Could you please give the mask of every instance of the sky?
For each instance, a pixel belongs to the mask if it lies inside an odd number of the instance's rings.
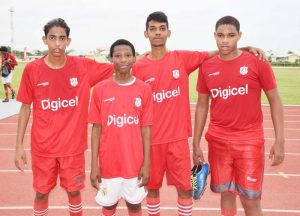
[[[286,55],[289,50],[300,55],[300,0],[187,0],[72,0],[68,1],[56,0],[47,1],[43,0],[0,0],[0,45],[11,45],[11,19],[13,23],[13,49],[23,50],[26,46],[28,51],[38,50],[44,50],[48,48],[42,43],[43,27],[49,20],[59,17],[65,19],[71,29],[70,36],[72,41],[68,49],[73,49],[79,52],[93,51],[99,48],[109,48],[114,41],[121,38],[127,39],[133,43],[137,51],[141,53],[151,49],[149,43],[144,36],[145,24],[147,16],[154,11],[163,11],[168,15],[169,25],[172,34],[166,45],[171,50],[215,50],[216,46],[213,34],[216,21],[227,14],[233,16],[240,20],[242,37],[239,43],[239,47],[250,45],[261,48],[266,52],[271,51],[276,55]],[[11,18],[10,7],[14,10],[12,19]]]

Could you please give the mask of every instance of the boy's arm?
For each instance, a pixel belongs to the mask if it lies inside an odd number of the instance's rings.
[[[142,138],[143,146],[143,163],[139,173],[138,179],[140,180],[139,186],[141,187],[146,185],[148,183],[150,175],[150,153],[151,135],[151,126],[142,126],[141,129]]]
[[[283,107],[281,99],[279,95],[278,90],[279,89],[275,88],[266,92],[265,92],[269,102],[271,111],[271,115],[275,132],[275,142],[271,148],[270,151],[269,158],[272,162],[271,161],[271,166],[275,166],[281,164],[284,160],[285,153],[284,146],[285,139],[284,136],[284,124]]]
[[[204,94],[198,93],[198,97],[195,114],[194,137],[193,135],[193,160],[194,164],[198,164],[199,160],[204,161],[206,161],[204,159],[203,152],[200,147],[200,142],[201,138],[205,125],[208,112],[209,104],[209,94]]]
[[[91,170],[90,177],[91,185],[98,190],[99,190],[99,182],[101,182],[101,176],[100,171],[98,165],[98,158],[100,142],[100,139],[102,131],[102,125],[98,124],[93,124],[91,136]]]
[[[254,47],[249,46],[247,47],[243,47],[239,48],[240,50],[247,51],[251,53],[256,56],[258,56],[260,60],[264,60],[264,61],[268,59],[265,53],[262,49]],[[217,50],[213,51],[208,51],[208,57],[210,58],[216,55],[218,55],[219,51]]]
[[[15,154],[15,160],[14,158],[15,165],[19,170],[23,171],[23,167],[27,165],[27,162],[26,153],[24,149],[23,142],[24,137],[26,129],[29,119],[31,111],[31,105],[22,103],[22,105],[20,109],[18,120],[17,135],[16,145]]]

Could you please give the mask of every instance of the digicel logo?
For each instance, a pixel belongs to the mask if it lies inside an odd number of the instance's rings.
[[[179,85],[176,89],[170,90],[161,90],[163,91],[156,93],[158,92],[153,92],[153,95],[152,93],[155,102],[161,103],[162,102],[167,99],[169,99],[173,97],[176,97],[180,95],[180,88]]]
[[[224,99],[226,99],[230,97],[230,96],[243,95],[248,94],[248,84],[247,84],[243,87],[235,87],[231,88],[229,85],[228,88],[225,89],[217,88],[209,90],[211,91],[212,98],[215,98],[220,97]]]
[[[46,99],[41,101],[41,105],[43,110],[47,110],[49,109],[53,111],[56,111],[62,108],[65,108],[78,106],[78,96],[77,96],[73,99],[68,99],[70,100],[65,99],[63,100],[60,98],[56,99],[58,100],[54,100]]]
[[[131,125],[134,124],[138,125],[139,124],[139,120],[138,116],[127,116],[125,113],[123,116],[109,115],[107,121],[107,126],[114,125],[118,127],[122,127],[127,124]]]

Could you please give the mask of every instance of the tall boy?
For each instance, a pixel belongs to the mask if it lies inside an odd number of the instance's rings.
[[[22,170],[27,161],[23,145],[24,134],[27,126],[31,111],[30,106],[33,105],[33,120],[31,134],[31,150],[33,181],[33,187],[36,192],[33,215],[40,216],[47,215],[48,207],[48,197],[50,192],[56,185],[57,177],[60,176],[60,185],[66,190],[69,200],[69,211],[71,216],[82,215],[82,205],[80,191],[84,186],[85,174],[85,166],[84,153],[87,148],[87,116],[90,88],[98,82],[111,76],[113,69],[112,64],[101,64],[89,59],[67,56],[65,52],[66,48],[71,42],[71,38],[69,37],[70,29],[67,24],[63,19],[59,18],[49,21],[44,27],[44,33],[43,40],[44,44],[48,46],[48,54],[44,57],[26,65],[23,74],[17,99],[22,103],[19,115],[15,159],[15,164],[18,169]]]
[[[128,210],[129,216],[142,216],[141,203],[147,193],[144,187],[148,181],[150,173],[150,136],[152,121],[152,111],[153,105],[151,94],[151,89],[149,85],[137,79],[131,73],[132,66],[135,61],[135,50],[133,45],[127,40],[121,39],[116,41],[111,45],[110,52],[110,58],[115,68],[115,72],[114,76],[96,85],[93,92],[89,115],[89,122],[93,123],[92,132],[92,147],[91,182],[92,186],[99,190],[96,196],[96,202],[103,206],[102,213],[105,216],[110,216],[115,215],[118,202],[120,198],[125,199]]]
[[[211,170],[211,188],[213,192],[221,193],[221,211],[223,216],[231,216],[236,215],[236,196],[239,196],[247,216],[258,216],[262,215],[260,200],[264,170],[264,139],[262,122],[261,97],[261,89],[265,92],[269,102],[275,133],[275,141],[270,151],[270,158],[273,166],[282,163],[284,159],[284,143],[283,108],[272,69],[268,62],[260,61],[252,55],[237,49],[237,44],[241,36],[239,20],[231,16],[226,16],[217,21],[214,34],[219,51],[219,55],[212,58],[203,63],[199,74],[197,88],[199,93],[197,102],[193,146],[193,158],[195,164],[199,159],[204,160],[203,153],[200,147],[200,139],[202,135],[209,107],[209,100],[211,101],[210,110],[210,121],[208,130],[205,137],[208,142],[209,150],[208,156]]]
[[[207,59],[212,56],[217,54],[217,51],[209,52],[185,51],[169,51],[166,46],[166,43],[171,34],[167,16],[161,11],[151,13],[147,18],[146,23],[145,37],[149,40],[151,47],[151,52],[137,61],[133,68],[134,74],[140,79],[149,84],[152,88],[152,94],[154,101],[154,108],[152,132],[151,159],[151,174],[149,182],[147,186],[148,190],[147,202],[148,212],[149,215],[160,215],[160,200],[159,189],[161,188],[164,175],[166,172],[167,184],[176,186],[178,196],[177,198],[178,214],[188,216],[192,214],[192,204],[190,178],[190,152],[188,142],[188,137],[192,135],[191,128],[190,108],[189,99],[189,81],[188,76],[194,71]],[[254,49],[254,52],[258,51]]]

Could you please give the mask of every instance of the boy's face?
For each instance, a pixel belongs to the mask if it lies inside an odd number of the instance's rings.
[[[48,46],[48,50],[49,54],[55,57],[60,57],[65,55],[65,51],[67,46],[70,44],[71,40],[72,39],[68,38],[64,28],[55,26],[51,28],[48,33],[47,36],[44,36],[43,39],[44,44]]]
[[[219,26],[214,34],[218,48],[219,52],[223,55],[227,55],[231,53],[237,49],[237,44],[239,40],[241,37],[241,32],[238,32],[235,26],[234,25],[224,24],[226,25],[221,25]]]
[[[165,46],[166,42],[168,37],[170,37],[171,33],[167,26],[167,24],[165,23],[154,21],[153,20],[148,22],[149,27],[148,28],[144,33],[145,37],[149,39],[151,46],[156,47]]]
[[[114,64],[115,72],[117,73],[126,74],[130,74],[131,69],[136,59],[134,55],[133,57],[133,53],[131,47],[127,45],[116,45],[113,50],[113,54],[111,58],[111,62]]]

